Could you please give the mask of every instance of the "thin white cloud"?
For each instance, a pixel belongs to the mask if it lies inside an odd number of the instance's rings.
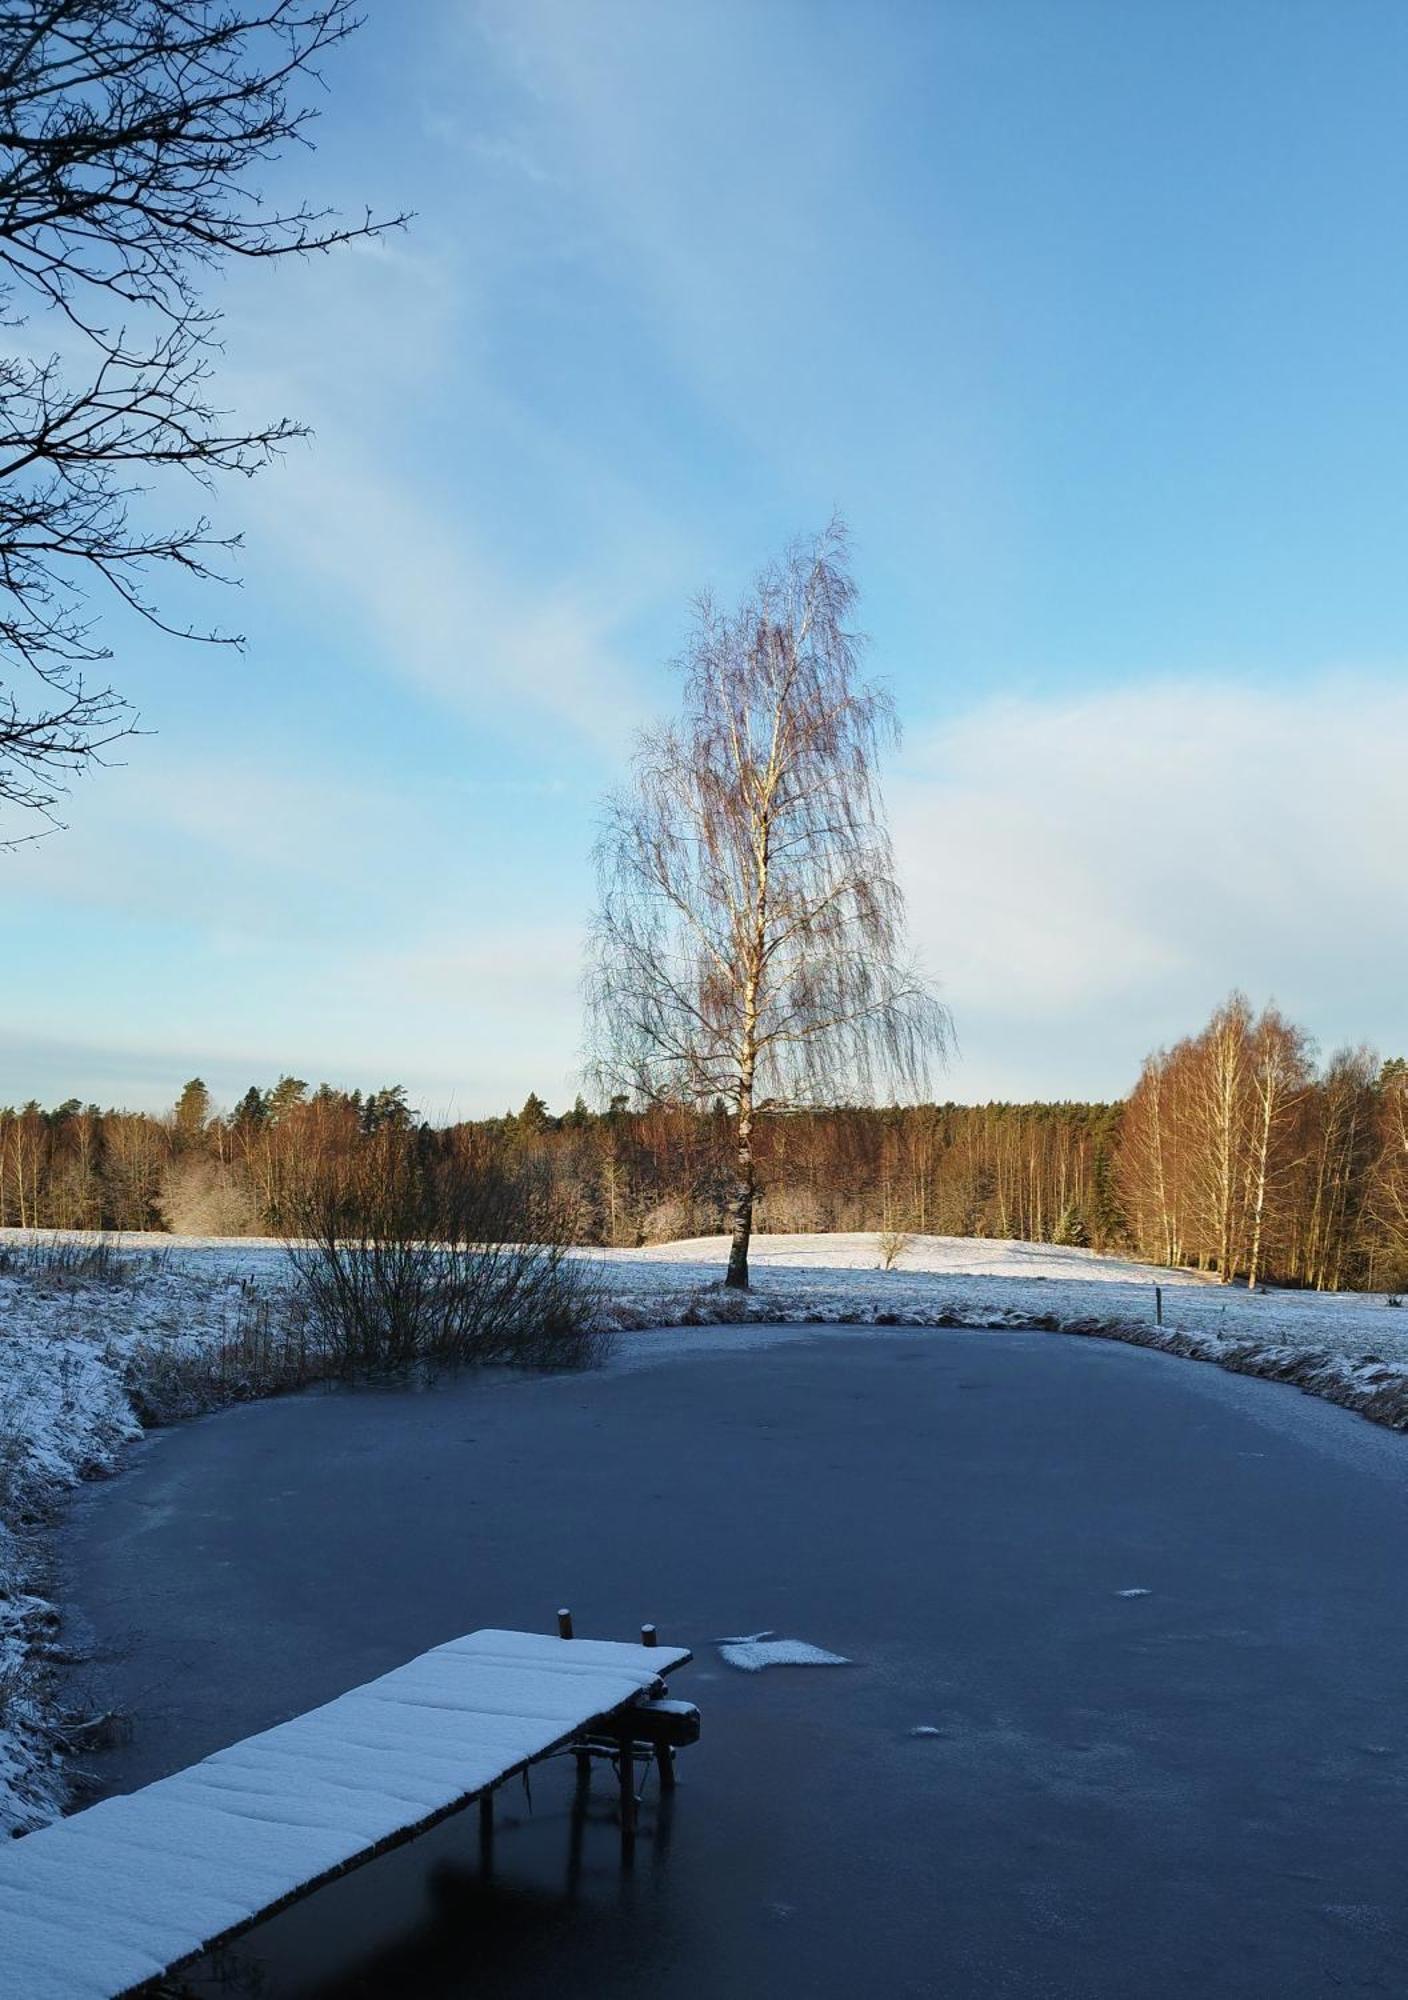
[[[1364,1037],[1392,1047],[1408,1038],[1400,1001],[1408,971],[1408,901],[1401,893],[1401,857],[1408,843],[1408,690],[1401,679],[1341,675],[1289,690],[1192,680],[1062,698],[994,701],[914,743],[892,795],[898,847],[917,937],[928,963],[942,976],[965,1053],[950,1082],[961,1095],[1116,1091],[1130,1083],[1147,1048],[1190,1029],[1232,984],[1277,1000],[1328,1043]]]
[[[586,11],[567,0],[487,0],[472,11],[480,55],[495,65],[510,122],[502,145],[534,161],[538,180],[571,189],[598,236],[598,255],[616,254],[622,278],[660,314],[677,354],[726,420],[746,428],[756,413],[738,404],[739,386],[759,387],[759,371],[776,390],[778,356],[797,356],[826,301],[846,282],[835,257],[836,240],[857,218],[851,163],[866,114],[824,86],[824,51],[751,5],[724,4],[702,13],[633,5]]]
[[[396,951],[349,954],[345,971],[361,1024],[381,1046],[414,1051],[420,1069],[438,1078],[427,1107],[434,1113],[487,1111],[521,1103],[531,1089],[545,1093],[559,1109],[579,1088],[581,924],[569,918],[563,921],[510,922],[479,930],[471,937],[450,939],[428,934]]]
[[[276,292],[261,271],[230,294],[233,358],[221,386],[249,421],[289,413],[314,432],[239,496],[251,577],[305,583],[332,620],[348,622],[379,668],[493,735],[520,739],[549,720],[598,749],[616,742],[638,708],[637,677],[621,635],[664,596],[684,596],[681,543],[652,500],[612,465],[518,400],[494,366],[490,280],[454,234],[465,219],[454,209],[418,226],[414,245],[397,236],[309,266]],[[496,492],[496,469],[545,496],[540,513],[520,496],[504,505]]]
[[[1146,1050],[1193,1028],[1233,983],[1281,1004],[1329,1046],[1364,1037],[1389,1052],[1408,1048],[1402,1001],[1408,967],[1408,902],[1401,893],[1401,857],[1408,845],[1408,688],[1397,678],[1341,675],[1293,690],[1191,680],[1061,698],[994,701],[913,740],[890,797],[915,936],[955,1012],[962,1056],[939,1089],[963,1098],[1115,1094],[1129,1085]],[[98,1077],[130,1076],[143,1101],[164,1101],[161,1050],[176,1070],[260,1076],[286,1067],[348,1081],[403,1076],[432,1113],[501,1109],[535,1088],[564,1103],[576,1088],[580,927],[588,889],[580,855],[536,891],[528,917],[478,869],[465,882],[440,797],[344,783],[328,773],[210,756],[188,770],[104,774],[88,794],[79,831],[10,858],[12,909],[70,907],[98,963],[109,924],[121,920],[130,941],[121,964],[98,974],[141,1034],[79,1066],[61,1093],[107,1094]],[[79,976],[38,998],[13,981],[6,1013],[14,1059],[0,1095],[29,1095],[38,1029],[77,1050],[91,1027],[92,983]],[[146,938],[160,954],[155,977],[142,973]],[[408,882],[400,856],[425,857]]]
[[[160,755],[141,769],[97,774],[73,833],[18,851],[7,868],[11,938],[61,921],[70,940],[65,978],[55,981],[33,957],[16,960],[0,1002],[0,1102],[37,1093],[163,1106],[194,1069],[224,1093],[287,1070],[346,1084],[402,1079],[429,1114],[496,1111],[538,1089],[567,1102],[575,1091],[582,873],[573,855],[524,902],[522,879],[503,866],[495,829],[534,818],[549,790],[511,774],[502,782],[400,787],[312,766],[204,752],[185,761]],[[109,1030],[102,1041],[92,1035],[97,995]]]
[[[635,711],[635,688],[613,638],[623,605],[605,589],[568,576],[549,586],[516,580],[475,549],[472,535],[386,469],[369,467],[344,450],[325,446],[290,461],[260,492],[261,532],[285,561],[316,580],[337,612],[351,607],[372,626],[379,659],[412,685],[493,733],[512,733],[549,717],[599,748],[620,743],[621,717]]]
[[[385,844],[384,828],[404,823],[409,805],[391,788],[375,790],[309,767],[279,769],[269,761],[203,750],[183,757],[163,743],[150,749],[138,743],[126,768],[87,779],[72,830],[17,851],[8,870],[8,888],[14,897],[133,917],[162,916],[276,932],[307,928],[308,900],[349,879],[367,881]]]
[[[942,562],[1007,579],[1013,544],[1024,531],[1009,486],[1002,352],[984,266],[946,206],[908,205],[903,187],[877,185],[876,159],[888,123],[913,116],[912,22],[877,38],[863,9],[830,9],[818,24],[803,10],[732,0],[693,10],[625,0],[585,9],[573,0],[482,0],[464,10],[460,37],[447,48],[447,67],[493,80],[483,106],[488,142],[535,163],[511,222],[542,261],[557,256],[566,285],[585,272],[610,294],[625,340],[643,339],[674,407],[708,426],[713,451],[740,453],[752,475],[721,518],[685,493],[675,504],[693,515],[694,542],[744,562],[760,496],[791,511],[791,531],[818,524],[838,502],[879,547],[942,550]]]
[[[561,1109],[578,1090],[580,928],[575,922],[478,924],[468,940],[438,939],[423,922],[394,945],[379,941],[388,925],[369,921],[370,941],[306,937],[274,959],[264,938],[233,932],[217,910],[209,928],[195,930],[183,982],[151,984],[140,1030],[102,1042],[92,1038],[90,998],[82,993],[56,995],[39,1034],[23,1016],[7,1026],[0,1006],[0,1100],[71,1095],[157,1108],[169,1105],[185,1076],[200,1072],[224,1102],[286,1071],[348,1087],[393,1080],[405,1082],[417,1107],[431,1117],[481,1115],[519,1104],[535,1089]]]

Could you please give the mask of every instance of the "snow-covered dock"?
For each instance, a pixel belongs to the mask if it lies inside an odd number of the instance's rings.
[[[425,1829],[479,1797],[485,1815],[493,1788],[545,1755],[589,1735],[618,1737],[631,1772],[632,1712],[662,1692],[661,1677],[692,1657],[685,1649],[484,1629],[440,1646],[380,1678],[129,1795],[110,1799],[0,1848],[0,1992],[17,2000],[107,2000],[136,1991],[290,1901]]]

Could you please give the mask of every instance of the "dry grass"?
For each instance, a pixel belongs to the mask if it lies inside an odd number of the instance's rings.
[[[86,1239],[57,1234],[36,1235],[0,1246],[0,1275],[17,1278],[47,1290],[75,1290],[92,1285],[130,1287],[146,1280],[162,1268],[167,1253],[161,1249],[135,1251],[122,1247],[107,1235]]]

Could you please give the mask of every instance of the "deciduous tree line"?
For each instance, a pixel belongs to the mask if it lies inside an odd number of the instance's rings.
[[[1271,1006],[1256,1015],[1244,994],[1233,993],[1200,1033],[1150,1057],[1120,1118],[1119,1175],[1129,1238],[1145,1255],[1256,1283],[1263,1278],[1324,1289],[1400,1287],[1408,1276],[1408,1065],[1399,1057],[1385,1063],[1365,1047],[1343,1049],[1319,1066],[1306,1034]]]
[[[758,1120],[759,1226],[769,1231],[888,1230],[1019,1238],[1121,1250],[1238,1279],[1338,1288],[1394,1289],[1408,1283],[1408,1064],[1349,1049],[1317,1067],[1305,1035],[1271,1008],[1258,1015],[1235,994],[1200,1033],[1150,1057],[1127,1103],[820,1108]],[[396,1127],[431,1154],[468,1165],[530,1160],[541,1167],[570,1208],[580,1242],[623,1246],[719,1231],[728,1215],[735,1171],[733,1129],[724,1111],[577,1105],[558,1117],[534,1094],[516,1114],[435,1128],[417,1123],[400,1088],[350,1093],[285,1077],[268,1090],[251,1089],[229,1114],[215,1114],[204,1086],[193,1080],[165,1118],[70,1103],[0,1110],[0,1225],[172,1230],[233,1235],[280,1228],[314,1177]]]

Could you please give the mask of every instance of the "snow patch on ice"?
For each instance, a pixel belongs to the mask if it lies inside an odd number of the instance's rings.
[[[721,1656],[727,1664],[746,1672],[757,1672],[771,1666],[844,1666],[852,1663],[847,1658],[805,1642],[776,1637],[769,1631],[717,1640]]]

